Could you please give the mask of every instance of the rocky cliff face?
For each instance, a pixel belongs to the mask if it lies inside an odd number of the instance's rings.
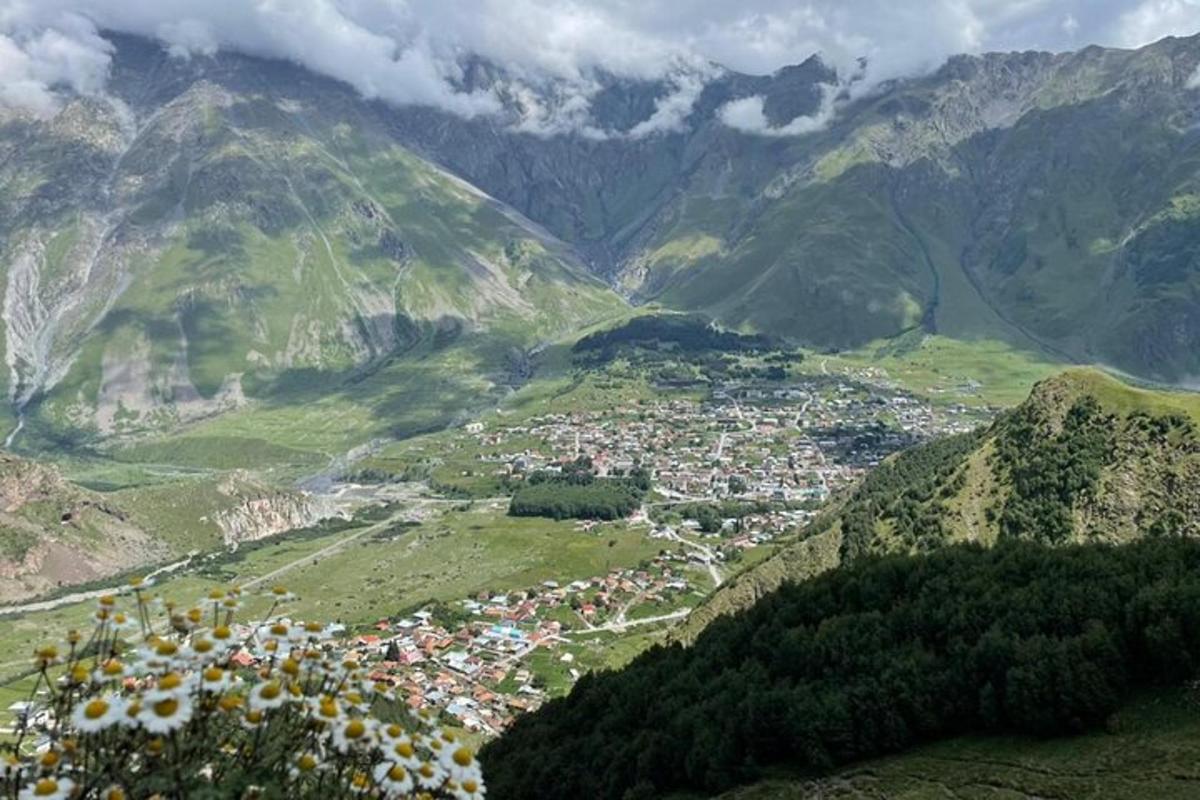
[[[55,468],[5,454],[0,457],[0,603],[24,599],[60,587],[94,580],[168,557],[170,549],[131,520],[129,515],[100,495],[84,490],[66,480]]]
[[[345,512],[318,497],[301,492],[280,489],[260,481],[245,473],[236,473],[222,482],[217,490],[229,499],[230,505],[215,513],[213,519],[221,530],[226,546],[236,547],[242,541],[252,541],[311,526],[325,519],[344,516]]]

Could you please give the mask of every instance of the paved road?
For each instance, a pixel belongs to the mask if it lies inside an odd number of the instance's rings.
[[[679,619],[687,616],[693,609],[685,607],[668,614],[621,622],[609,622],[602,625],[581,629],[576,629],[563,631],[563,635],[571,635],[601,632],[621,632],[633,627]]]

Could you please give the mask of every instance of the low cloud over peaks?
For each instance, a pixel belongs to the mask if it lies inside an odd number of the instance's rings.
[[[1134,47],[1167,35],[1200,31],[1200,0],[931,0],[901,3],[884,0],[748,0],[645,0],[362,0],[0,0],[0,103],[52,115],[66,92],[93,94],[104,91],[113,51],[102,32],[112,30],[155,38],[176,58],[207,58],[223,50],[288,60],[346,83],[366,97],[394,103],[432,106],[466,117],[497,113],[504,107],[502,95],[519,100],[521,129],[543,135],[571,132],[589,135],[642,137],[681,129],[716,65],[762,75],[817,53],[841,75],[851,74],[862,57],[870,64],[862,86],[934,69],[951,53],[1015,49],[1068,49],[1092,43]],[[621,134],[600,130],[588,111],[599,73],[631,80],[663,80],[667,88],[648,117]],[[831,98],[816,114],[776,127],[766,126],[761,99],[750,97],[725,106],[720,116],[733,127],[766,135],[798,135],[825,125],[835,111]],[[505,86],[463,90],[461,66],[466,56],[478,56],[502,66],[512,78]]]

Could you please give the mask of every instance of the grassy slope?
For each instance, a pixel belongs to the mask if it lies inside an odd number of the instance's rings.
[[[1200,795],[1200,709],[1176,691],[1141,695],[1120,712],[1114,732],[1043,741],[1025,737],[967,737],[920,747],[906,754],[873,760],[821,780],[782,776],[721,795],[721,800],[877,800],[1004,800],[1082,800],[1089,798],[1108,800],[1182,800]]]

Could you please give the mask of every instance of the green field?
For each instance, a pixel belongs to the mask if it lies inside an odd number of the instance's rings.
[[[1183,800],[1200,796],[1200,707],[1178,691],[1144,695],[1128,705],[1115,719],[1112,731],[1054,740],[1042,740],[1019,737],[969,737],[921,747],[902,755],[869,761],[826,778],[781,776],[721,795],[721,800],[903,800],[1080,800]]]

